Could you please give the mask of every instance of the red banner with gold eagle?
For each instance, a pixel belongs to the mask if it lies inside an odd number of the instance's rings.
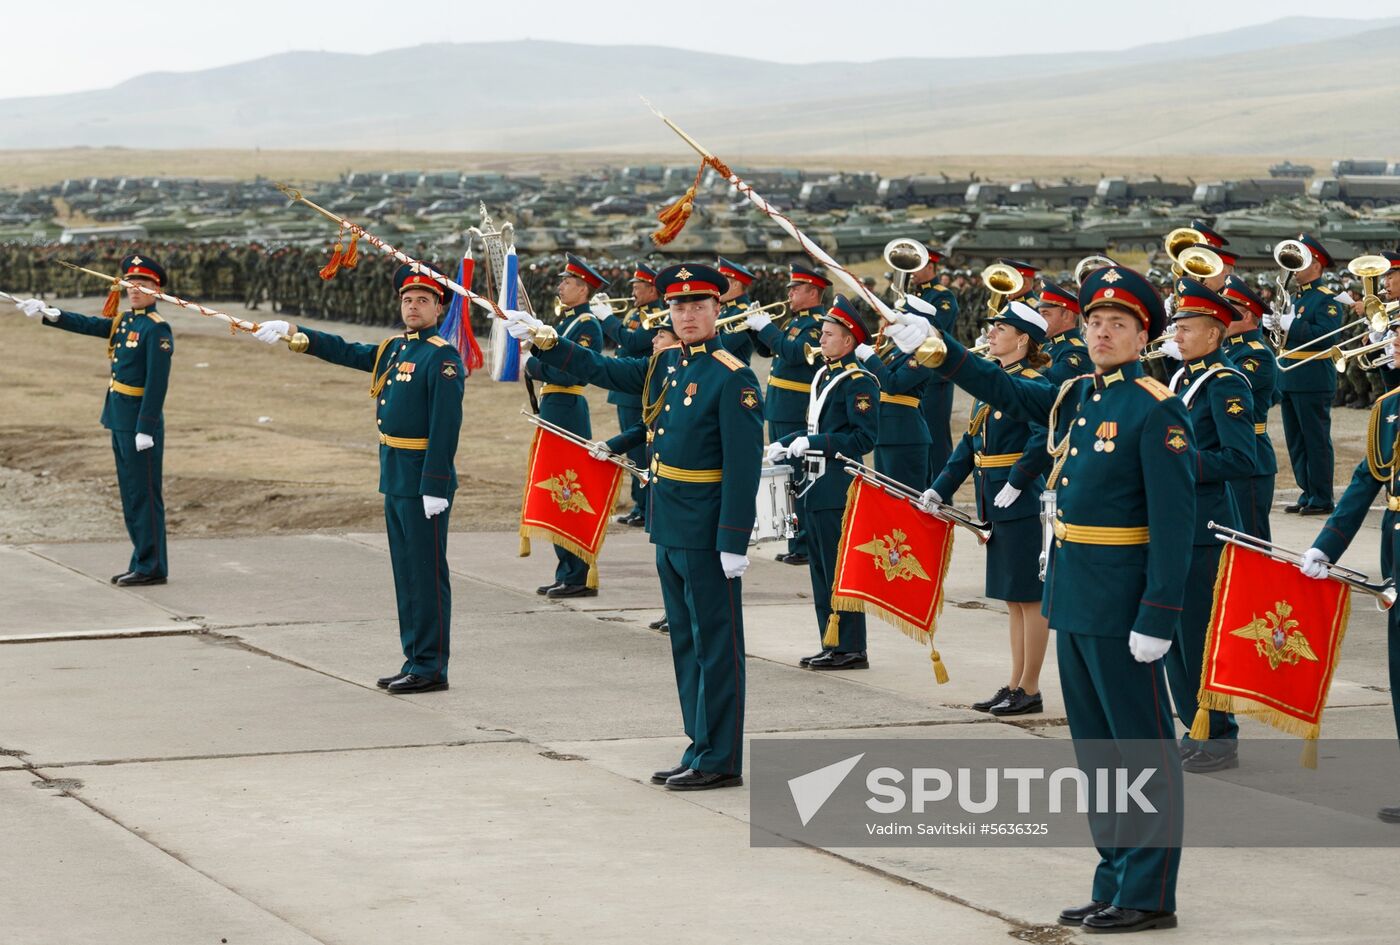
[[[1335,580],[1316,580],[1304,576],[1296,566],[1248,548],[1228,543],[1222,554],[1206,641],[1196,716],[1190,737],[1202,740],[1209,739],[1209,709],[1253,715],[1275,728],[1310,740],[1304,754],[1304,765],[1315,766],[1315,744],[1350,613],[1350,587]]]
[[[593,458],[586,447],[540,426],[535,432],[528,458],[519,532],[521,537],[520,553],[522,557],[530,554],[529,539],[532,535],[543,538],[576,554],[589,564],[588,587],[597,587],[597,557],[606,534],[609,516],[615,504],[625,472],[621,466]]]
[[[936,648],[932,647],[937,621],[943,605],[943,587],[953,545],[953,524],[917,509],[906,497],[893,495],[857,474],[849,488],[839,545],[831,605],[834,611],[857,611],[881,617],[918,642],[930,644],[935,675],[939,683],[947,682],[947,673]]]

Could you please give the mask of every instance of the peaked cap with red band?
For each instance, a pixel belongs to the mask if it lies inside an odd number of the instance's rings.
[[[1158,337],[1165,328],[1166,318],[1161,299],[1152,285],[1140,273],[1122,266],[1111,266],[1091,271],[1080,288],[1079,300],[1082,313],[1087,316],[1098,308],[1117,307],[1136,316],[1151,339]]]
[[[121,261],[119,267],[119,274],[121,278],[136,276],[152,279],[160,286],[165,287],[167,280],[167,274],[163,267],[153,259],[145,254],[138,253],[126,256]]]
[[[1227,327],[1234,321],[1239,320],[1239,314],[1228,301],[1195,279],[1188,277],[1180,277],[1174,283],[1179,300],[1172,317],[1173,322],[1192,317],[1212,317]]]
[[[1232,274],[1227,277],[1220,294],[1226,300],[1249,309],[1255,317],[1262,317],[1268,306],[1249,285],[1246,281]],[[1396,256],[1400,260],[1400,253]]]
[[[562,276],[571,276],[581,279],[595,292],[608,285],[609,280],[604,277],[580,257],[568,252]]]
[[[820,270],[808,267],[794,262],[790,267],[789,287],[795,284],[806,284],[815,285],[820,291],[831,287],[832,283]]]
[[[394,278],[395,293],[400,294],[409,289],[423,289],[435,294],[440,301],[445,300],[447,291],[444,286],[412,264],[404,264],[396,272]]]
[[[683,263],[664,268],[656,275],[656,286],[663,298],[669,302],[704,297],[718,298],[727,288],[727,279],[716,269],[703,263]]]
[[[852,302],[844,296],[839,294],[835,296],[832,304],[826,313],[820,316],[820,320],[830,322],[841,325],[849,330],[855,338],[857,345],[868,343],[869,333],[864,321]]]
[[[1076,313],[1080,313],[1080,305],[1077,296],[1072,292],[1048,280],[1042,280],[1040,294],[1040,306],[1051,305],[1062,306]]]

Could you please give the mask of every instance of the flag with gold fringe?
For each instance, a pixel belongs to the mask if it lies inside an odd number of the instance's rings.
[[[943,588],[953,546],[953,523],[920,510],[906,497],[894,495],[857,473],[849,487],[838,550],[831,604],[833,611],[863,612],[884,619],[918,642],[931,645],[930,657],[938,684],[949,679],[933,640],[944,599]],[[833,633],[837,619],[834,613],[826,632]]]
[[[535,430],[529,454],[520,521],[520,556],[530,555],[530,536],[541,537],[577,555],[589,564],[587,586],[597,588],[597,558],[606,534],[609,516],[615,504],[625,471],[621,466],[594,458],[585,446],[543,427]]]
[[[1306,739],[1301,764],[1316,768],[1316,739],[1350,615],[1350,587],[1338,581],[1309,579],[1294,565],[1237,544],[1227,544],[1221,556],[1211,618],[1207,631],[1197,710],[1190,737],[1203,741],[1209,738],[1209,709],[1251,715],[1280,730]]]

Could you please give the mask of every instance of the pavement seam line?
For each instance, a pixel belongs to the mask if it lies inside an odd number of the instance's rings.
[[[77,761],[43,762],[24,765],[22,771],[36,768],[55,769],[82,767],[99,767],[176,762],[278,757],[293,757],[313,755],[433,748],[450,748],[471,747],[479,745],[528,743],[523,736],[508,738],[493,738],[480,741],[460,740],[427,743],[362,746],[350,746],[339,748],[315,748],[260,752],[239,752],[170,756],[160,756],[114,759],[98,759]]]
[[[112,586],[109,582],[105,585],[100,578],[96,577],[40,552],[34,545],[23,545],[21,546],[12,546],[61,568],[101,586]],[[175,611],[170,608],[137,593],[132,593],[136,598],[181,620],[189,620],[189,616]]]

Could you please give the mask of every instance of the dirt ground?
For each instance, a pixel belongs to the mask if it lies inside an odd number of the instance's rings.
[[[377,491],[377,444],[367,375],[257,342],[246,335],[231,336],[220,323],[166,306],[161,310],[176,332],[174,366],[166,408],[165,490],[169,529],[173,536],[245,535],[312,530],[377,530],[382,528],[382,501]],[[103,340],[44,328],[6,304],[0,307],[0,346],[8,353],[1,367],[5,408],[0,415],[0,542],[75,541],[124,536],[108,432],[98,425],[108,375]],[[460,483],[452,518],[452,530],[510,530],[516,524],[531,426],[519,413],[527,404],[523,384],[496,383],[481,373],[469,379],[457,465]],[[1339,489],[1364,451],[1366,412],[1339,408],[1332,416]],[[609,436],[617,430],[616,414],[602,391],[589,389],[595,438]],[[380,329],[303,320],[355,340],[378,341],[386,334]],[[1282,469],[1288,469],[1277,412],[1270,422]],[[81,312],[97,312],[99,299],[54,303]],[[252,319],[273,315],[226,305],[227,313]],[[967,416],[969,401],[959,391],[954,428]],[[1279,473],[1279,491],[1294,489],[1290,474]]]

